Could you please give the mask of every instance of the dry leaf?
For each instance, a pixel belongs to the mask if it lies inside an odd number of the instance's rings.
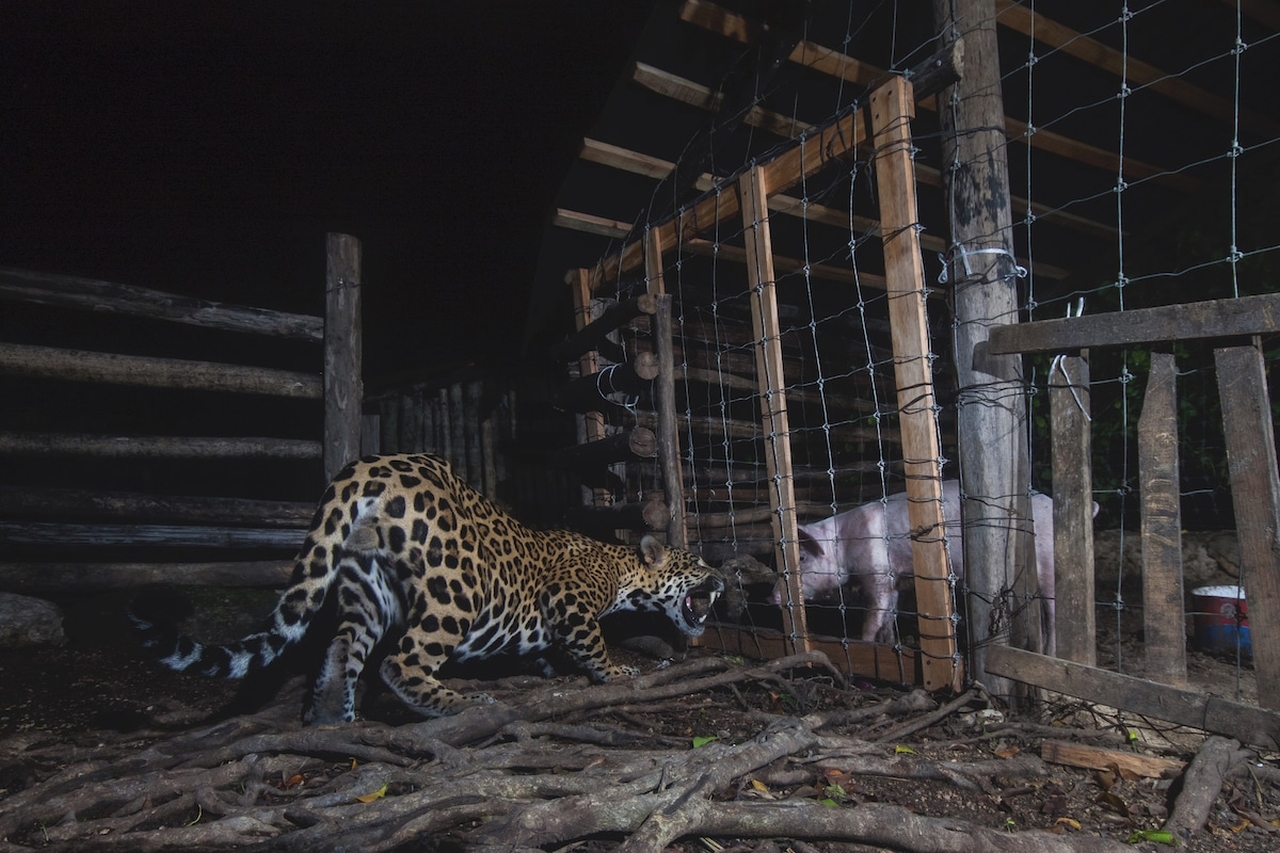
[[[369,794],[361,796],[357,796],[355,799],[359,802],[364,803],[370,803],[385,796],[387,791],[387,786],[385,783],[381,788]]]

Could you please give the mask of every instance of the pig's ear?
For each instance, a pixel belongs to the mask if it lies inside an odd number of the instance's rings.
[[[798,539],[801,550],[811,556],[818,557],[823,554],[823,549],[817,539],[816,539],[803,528],[798,528]]]

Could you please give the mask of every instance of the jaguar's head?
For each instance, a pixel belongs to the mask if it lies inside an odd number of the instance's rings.
[[[718,572],[707,564],[700,556],[684,549],[666,547],[655,537],[646,534],[639,547],[641,561],[644,567],[643,579],[623,592],[631,609],[665,612],[677,627],[689,636],[699,636],[704,632],[706,620],[716,600],[724,590],[725,584]]]

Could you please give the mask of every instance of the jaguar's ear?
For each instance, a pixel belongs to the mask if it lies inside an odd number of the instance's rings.
[[[651,567],[658,567],[666,561],[666,549],[662,542],[651,534],[645,534],[640,542],[639,549],[644,562]]]

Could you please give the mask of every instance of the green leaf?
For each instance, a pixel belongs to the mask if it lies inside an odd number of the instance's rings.
[[[695,750],[718,740],[718,737],[714,736],[696,736],[692,738],[692,745]]]
[[[1131,834],[1127,840],[1128,844],[1135,844],[1142,841],[1150,841],[1172,846],[1175,845],[1175,837],[1171,832],[1163,830],[1140,830]]]
[[[818,801],[819,804],[825,806],[835,808],[839,808],[839,803],[832,799],[829,798],[825,798]]]

